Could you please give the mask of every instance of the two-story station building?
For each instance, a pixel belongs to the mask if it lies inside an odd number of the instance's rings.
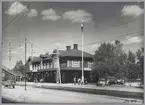
[[[34,81],[34,80],[36,77],[39,82],[43,77],[44,81],[45,82],[52,82],[56,83],[58,78],[58,67],[57,58],[58,58],[57,54],[53,54],[58,50],[54,50],[52,54],[47,53],[45,54],[40,54],[40,56],[38,57],[29,58],[30,63],[30,70],[26,73],[29,75],[30,81]],[[71,46],[66,46],[66,50],[59,50],[59,64],[60,68],[61,78],[62,83],[72,83],[75,76],[78,80],[78,78],[81,78],[82,74],[82,51],[78,49],[78,44],[74,44],[73,47],[73,49],[71,49]],[[93,55],[86,52],[84,52],[84,78],[86,78],[89,83],[90,80],[90,73],[93,62]]]

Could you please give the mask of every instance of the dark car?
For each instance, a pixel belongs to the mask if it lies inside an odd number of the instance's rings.
[[[113,85],[117,84],[117,81],[116,80],[112,78],[113,79],[109,79],[108,84],[109,85]]]
[[[117,79],[117,84],[119,85],[123,85],[124,84],[124,80],[122,79]]]
[[[97,82],[97,86],[105,86],[105,79],[99,79],[98,84]]]

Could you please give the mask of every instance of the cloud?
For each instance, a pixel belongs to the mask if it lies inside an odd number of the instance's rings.
[[[68,11],[66,12],[62,15],[64,20],[66,19],[67,20],[71,20],[73,22],[81,22],[81,21],[83,17],[84,22],[88,22],[92,20],[92,18],[91,14],[87,12],[84,10],[77,10],[75,11]]]
[[[6,14],[11,15],[16,15],[22,12],[24,12],[28,11],[27,6],[22,4],[19,2],[14,2],[14,4],[13,2],[7,11],[5,11]]]
[[[91,47],[91,48],[96,49],[100,47],[100,44],[93,44]]]
[[[130,5],[128,6],[126,5],[122,8],[121,13],[122,11],[122,16],[131,16],[136,17],[142,14],[143,12],[143,8],[142,10],[139,6],[135,5]]]
[[[109,43],[114,44],[115,42],[115,40],[111,40],[113,41],[109,41]]]
[[[41,15],[43,15],[42,19],[45,20],[50,20],[55,21],[60,19],[62,17],[56,14],[58,13],[54,12],[56,11],[51,8],[49,9],[43,10],[41,13]]]
[[[30,9],[30,10],[27,15],[29,16],[27,17],[36,17],[37,15],[38,14],[36,9]]]
[[[142,38],[137,36],[133,37],[126,37],[125,40],[122,41],[123,44],[128,44],[137,43],[141,43],[142,42]]]

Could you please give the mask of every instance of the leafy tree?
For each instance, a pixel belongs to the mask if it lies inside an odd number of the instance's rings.
[[[128,53],[127,64],[128,76],[127,74],[128,79],[132,80],[136,80],[139,76],[138,67],[137,67],[135,58],[136,58],[135,54],[130,51]]]
[[[127,54],[125,53],[124,52],[122,47],[123,45],[120,41],[116,40],[114,44],[106,43],[102,43],[99,48],[95,51],[94,60],[94,64],[93,68],[91,72],[92,74],[94,73],[98,73],[100,79],[101,78],[105,78],[107,79],[109,77],[122,78],[126,76],[127,74],[126,64],[127,60]]]
[[[22,60],[18,61],[17,60],[16,64],[13,69],[16,73],[18,71],[21,72],[23,75],[25,72],[25,66],[22,61]],[[26,71],[28,71],[28,67],[29,67],[26,63]]]
[[[140,49],[139,48],[136,52],[137,64],[138,73],[139,79],[140,77],[143,83],[144,77],[143,79],[144,75],[144,48]]]

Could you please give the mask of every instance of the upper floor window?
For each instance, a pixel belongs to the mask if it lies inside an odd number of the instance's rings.
[[[72,67],[72,61],[68,60],[67,61],[67,67]]]
[[[72,61],[72,67],[80,67],[80,61]]]
[[[54,59],[54,68],[57,68],[57,59]]]
[[[91,68],[93,66],[93,62],[88,62],[88,68]]]

